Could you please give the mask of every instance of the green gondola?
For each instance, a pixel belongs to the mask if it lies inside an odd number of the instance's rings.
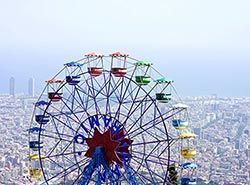
[[[148,85],[151,81],[151,77],[149,76],[136,76],[135,78],[136,82],[140,85]]]
[[[172,96],[172,94],[170,93],[156,93],[156,100],[157,100],[161,103],[167,103],[171,100]]]
[[[156,83],[160,84],[167,83],[172,83],[173,81],[168,79],[164,77],[158,79],[157,78]]]
[[[139,61],[134,64],[137,66],[150,66],[154,64],[143,61]]]

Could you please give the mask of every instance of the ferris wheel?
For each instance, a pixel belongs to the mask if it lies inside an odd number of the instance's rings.
[[[93,184],[174,184],[175,178],[174,174],[179,171],[181,184],[196,184],[193,173],[196,168],[193,158],[196,154],[196,150],[193,146],[192,141],[196,136],[188,129],[188,121],[187,106],[182,103],[173,85],[173,81],[163,76],[154,68],[152,63],[135,59],[124,53],[116,52],[107,56],[94,53],[85,54],[82,59],[64,64],[64,68],[52,78],[46,81],[46,86],[35,105],[31,125],[29,129],[29,143],[30,173],[31,179],[42,184],[56,185],[63,184],[74,184],[78,185]]]

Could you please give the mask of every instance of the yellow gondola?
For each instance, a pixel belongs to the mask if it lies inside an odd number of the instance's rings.
[[[38,154],[32,154],[34,155],[31,155],[28,157],[32,160],[36,160],[42,158],[40,159],[44,158],[44,156],[40,156],[40,158]]]
[[[195,157],[197,154],[197,152],[195,148],[182,148],[181,150],[181,154],[185,159],[189,159]]]
[[[29,169],[30,176],[33,178],[41,178],[42,176],[42,169],[36,168],[33,168]]]
[[[185,132],[181,133],[179,137],[181,138],[179,139],[193,139],[197,137],[197,135],[193,133],[189,132]]]

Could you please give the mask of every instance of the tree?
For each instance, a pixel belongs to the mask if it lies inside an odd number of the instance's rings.
[[[178,185],[179,184],[178,173],[176,169],[176,168],[175,164],[173,164],[169,166],[169,180],[172,185]]]

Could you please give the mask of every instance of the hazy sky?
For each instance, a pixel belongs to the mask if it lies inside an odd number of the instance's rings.
[[[11,76],[15,76],[17,92],[27,92],[28,78],[32,76],[36,79],[37,92],[45,85],[43,82],[58,71],[65,62],[76,60],[89,51],[96,51],[102,53],[108,53],[119,50],[128,53],[137,59],[146,59],[152,61],[155,67],[159,69],[161,73],[175,80],[175,85],[182,95],[208,95],[214,93],[223,96],[250,96],[250,1],[245,0],[113,0],[37,0],[0,0],[0,76],[1,80],[0,87],[0,92],[8,92],[8,81]]]

